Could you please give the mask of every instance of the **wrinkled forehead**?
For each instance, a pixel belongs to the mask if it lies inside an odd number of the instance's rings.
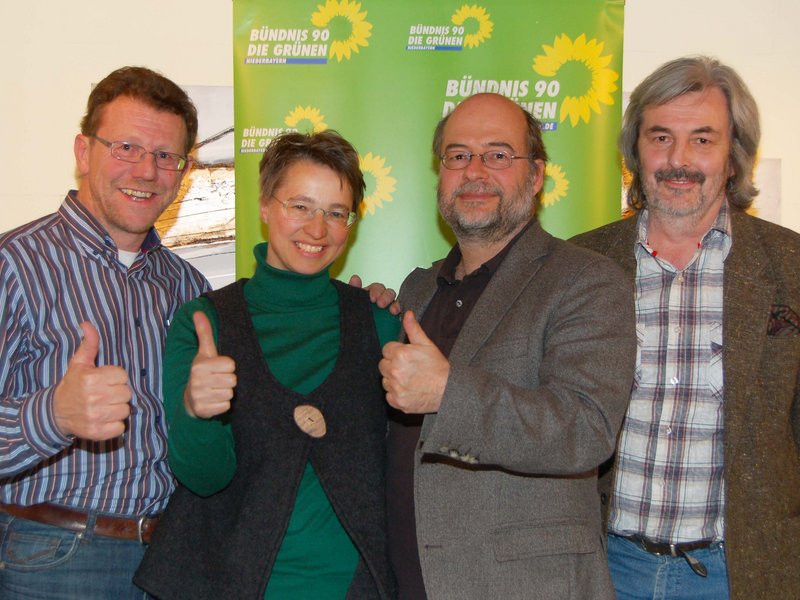
[[[731,126],[731,118],[726,97],[718,87],[710,87],[700,91],[691,91],[671,99],[663,103],[650,105],[644,108],[640,125],[640,134],[645,128],[658,127],[669,129],[674,128],[708,129],[714,131],[727,132]]]
[[[112,137],[118,138],[121,136],[126,141],[141,143],[137,136],[144,136],[159,140],[160,143],[178,146],[177,150],[183,151],[187,144],[188,133],[183,117],[172,111],[154,106],[150,103],[131,96],[118,96],[113,100],[98,107],[96,133],[102,130]]]

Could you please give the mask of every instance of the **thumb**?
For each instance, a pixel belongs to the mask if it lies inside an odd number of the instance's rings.
[[[87,321],[81,322],[81,327],[83,334],[83,339],[81,343],[72,358],[71,362],[93,367],[96,366],[96,360],[99,349],[99,334],[94,325]]]
[[[358,288],[362,288],[362,281],[359,275],[355,274],[353,274],[349,280],[348,285]]]
[[[198,351],[196,355],[207,358],[212,358],[218,356],[216,345],[214,340],[212,328],[209,320],[206,314],[201,311],[196,311],[193,315],[193,320],[198,341]]]
[[[426,345],[433,345],[433,344],[417,321],[413,311],[407,310],[403,316],[402,322],[404,330],[408,339],[411,344]]]

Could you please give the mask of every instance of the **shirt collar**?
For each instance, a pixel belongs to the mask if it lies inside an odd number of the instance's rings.
[[[102,225],[78,199],[76,190],[71,190],[67,195],[58,212],[64,220],[82,241],[96,251],[104,252],[110,249],[117,251],[117,246],[112,237]],[[142,254],[146,254],[161,247],[161,239],[154,227],[151,227],[146,236],[140,249]]]
[[[533,218],[509,241],[503,249],[473,272],[465,277],[470,277],[479,273],[488,272],[491,276],[496,272],[505,257],[514,245],[524,234],[531,226],[535,219]],[[457,282],[455,274],[456,268],[462,259],[462,255],[459,244],[456,244],[447,255],[440,268],[438,275],[439,280],[452,285]]]
[[[725,246],[729,249],[732,241],[732,229],[730,211],[727,197],[721,205],[717,216],[708,231],[704,234],[699,242],[700,247],[706,246],[712,238],[720,236],[724,241]],[[637,237],[635,241],[635,252],[637,253],[647,250],[649,212],[647,208],[643,208],[638,215],[637,230]]]

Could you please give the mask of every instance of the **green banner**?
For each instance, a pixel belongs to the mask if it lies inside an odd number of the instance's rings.
[[[453,242],[436,209],[436,165],[431,152],[432,131],[439,119],[467,96],[486,91],[502,93],[525,107],[542,122],[549,159],[541,219],[547,231],[564,238],[620,217],[620,173],[615,140],[621,121],[621,78],[624,0],[488,0],[475,4],[443,0],[361,0],[294,0],[290,1],[234,0],[234,69],[237,277],[251,275],[254,265],[251,248],[268,234],[259,219],[258,164],[264,148],[274,136],[284,131],[336,129],[358,149],[368,186],[359,221],[351,234],[349,250],[331,272],[345,281],[352,273],[396,288],[413,268],[443,257]]]

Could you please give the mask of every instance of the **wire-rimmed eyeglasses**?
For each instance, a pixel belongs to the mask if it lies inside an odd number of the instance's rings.
[[[177,171],[183,170],[188,161],[187,157],[174,153],[163,151],[148,151],[144,147],[124,141],[108,141],[96,135],[90,136],[95,139],[110,149],[111,156],[119,160],[130,163],[138,163],[143,160],[146,154],[152,154],[155,159],[155,163],[157,167],[164,170]]]
[[[306,200],[300,199],[291,199],[287,201],[283,201],[273,195],[272,197],[280,203],[284,210],[286,217],[290,220],[298,222],[306,222],[312,220],[317,211],[322,211],[324,221],[329,225],[343,229],[349,228],[355,223],[357,216],[355,212],[335,208],[328,210],[315,206]]]
[[[492,150],[479,154],[463,150],[447,150],[440,158],[442,164],[446,169],[455,170],[465,169],[470,163],[474,157],[479,157],[484,165],[491,169],[499,170],[508,168],[513,164],[513,160],[520,159],[531,159],[533,156],[527,155],[517,156],[503,150]]]

